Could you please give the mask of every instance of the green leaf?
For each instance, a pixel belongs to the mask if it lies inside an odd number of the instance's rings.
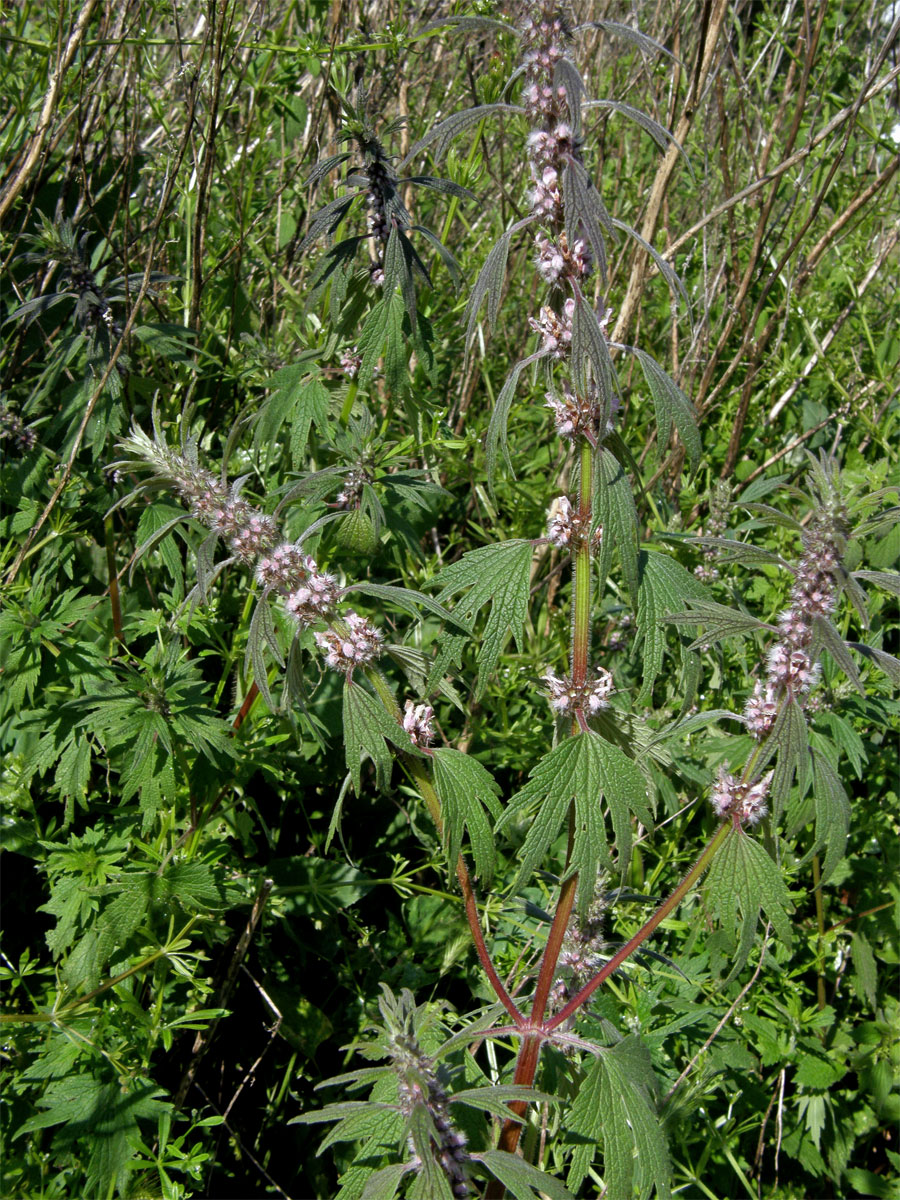
[[[642,687],[635,704],[645,704],[649,701],[654,683],[661,669],[666,645],[666,634],[661,622],[672,619],[674,613],[690,600],[704,600],[707,591],[696,577],[670,556],[664,553],[641,551],[639,555],[639,576],[636,649],[643,645],[643,668]],[[686,651],[682,646],[682,660]]]
[[[459,617],[448,610],[432,598],[414,589],[366,582],[354,582],[344,589],[343,595],[358,592],[383,600],[414,617],[419,617],[419,609],[423,608],[444,621],[468,631],[468,627],[460,621]]]
[[[813,770],[813,795],[816,819],[814,844],[809,853],[817,852],[824,845],[827,849],[821,872],[821,885],[828,880],[844,854],[850,819],[850,804],[840,779],[826,755],[815,747],[811,747]]]
[[[608,573],[612,545],[618,549],[624,578],[634,606],[637,605],[639,590],[638,553],[638,521],[631,486],[622,466],[609,450],[602,448],[595,456],[596,468],[596,517],[603,526],[603,537],[599,559],[599,573],[602,581]]]
[[[839,1062],[835,1062],[817,1054],[809,1054],[801,1059],[793,1080],[795,1084],[816,1090],[824,1090],[831,1087],[843,1077],[846,1072],[846,1067]]]
[[[477,760],[466,754],[451,748],[438,748],[433,751],[434,785],[440,799],[444,824],[444,843],[451,874],[455,868],[464,832],[467,828],[475,864],[476,874],[486,886],[491,882],[495,866],[495,850],[492,830],[483,810],[487,808],[494,820],[498,820],[502,811],[497,799],[500,789],[488,771]]]
[[[411,1169],[407,1163],[394,1163],[376,1171],[369,1177],[361,1194],[360,1200],[391,1200],[395,1197],[402,1178]]]
[[[658,431],[658,456],[662,455],[668,443],[673,422],[678,432],[686,451],[692,474],[696,471],[700,461],[702,445],[693,407],[685,394],[650,355],[636,347],[627,347],[639,360],[646,382],[654,401]]]
[[[580,911],[584,913],[592,897],[597,871],[600,865],[611,867],[602,813],[602,800],[606,799],[614,832],[619,869],[624,872],[630,861],[632,840],[630,817],[632,812],[647,826],[653,822],[647,807],[644,780],[635,763],[620,750],[592,731],[565,739],[535,766],[524,788],[512,798],[497,827],[498,831],[507,823],[534,808],[535,812],[520,853],[520,867],[514,886],[521,886],[543,862],[550,847],[560,834],[572,800],[575,806],[574,842],[570,870],[579,874],[578,902]]]
[[[544,1197],[548,1197],[552,1200],[573,1200],[571,1194],[560,1181],[538,1169],[518,1156],[498,1150],[489,1150],[470,1156],[475,1160],[482,1163],[512,1194],[516,1200],[540,1200]]]
[[[311,855],[275,859],[268,864],[267,871],[274,881],[278,895],[282,897],[285,910],[291,914],[308,918],[327,913],[332,914],[355,903],[370,891],[374,884],[360,871],[348,863],[327,860]]]
[[[548,1093],[539,1091],[527,1086],[514,1084],[492,1085],[461,1090],[448,1097],[451,1104],[461,1104],[505,1119],[511,1115],[506,1105],[515,1101],[524,1101],[535,1103],[555,1104],[560,1102],[558,1097]]]
[[[567,1182],[572,1189],[580,1187],[591,1164],[597,1142],[602,1139],[606,1194],[610,1200],[631,1200],[636,1192],[644,1200],[655,1189],[661,1200],[670,1197],[670,1165],[666,1143],[652,1099],[655,1084],[648,1050],[635,1035],[630,1035],[609,1050],[605,1050],[592,1062],[580,1087],[570,1113],[569,1124],[581,1143],[576,1148]]]
[[[781,939],[790,948],[792,940],[791,925],[787,915],[790,906],[790,899],[781,869],[757,841],[736,824],[715,856],[706,879],[705,891],[709,905],[728,936],[737,925],[740,912],[739,940],[733,965],[726,983],[735,978],[746,962],[752,947],[760,911],[764,911]]]
[[[399,294],[394,293],[387,295],[374,306],[366,318],[359,335],[358,345],[362,360],[358,376],[359,387],[364,388],[370,386],[380,359],[385,356],[385,380],[393,392],[401,394],[406,384],[405,357],[403,350],[403,304]]]
[[[851,939],[851,959],[854,970],[855,988],[857,995],[864,995],[873,1013],[877,1010],[877,969],[874,954],[868,941],[862,933],[854,932]]]
[[[85,1179],[86,1195],[107,1196],[124,1183],[126,1167],[133,1154],[132,1145],[139,1137],[139,1118],[155,1119],[162,1113],[171,1112],[171,1106],[161,1101],[162,1092],[146,1079],[125,1077],[107,1083],[84,1073],[51,1082],[37,1104],[46,1111],[31,1118],[16,1130],[15,1138],[48,1126],[62,1125],[53,1142],[60,1150],[81,1140],[89,1155]]]
[[[853,577],[871,583],[880,588],[888,591],[895,595],[900,597],[900,573],[881,571],[860,570],[853,572]]]
[[[687,598],[687,610],[670,614],[667,621],[679,625],[701,625],[706,631],[691,644],[691,649],[699,648],[703,649],[716,642],[735,636],[745,636],[749,633],[759,630],[774,632],[772,627],[749,614],[704,598]]]
[[[478,672],[474,700],[479,700],[483,694],[487,681],[511,635],[520,649],[527,610],[533,544],[526,540],[511,540],[467,552],[459,561],[441,569],[434,581],[442,588],[436,600],[441,603],[462,590],[469,589],[464,599],[455,605],[466,625],[471,625],[476,613],[489,603],[490,609],[480,641],[478,656]]]
[[[770,735],[764,747],[767,752],[777,748],[777,757],[769,792],[775,821],[779,822],[796,773],[798,783],[803,786],[807,778],[808,754],[808,729],[805,714],[794,698],[783,700]]]
[[[415,752],[414,746],[398,721],[394,720],[381,703],[359,684],[347,677],[343,692],[343,728],[347,769],[351,775],[355,792],[360,793],[362,759],[368,757],[374,762],[376,773],[376,787],[386,789],[391,769],[392,757],[386,742],[391,743],[404,751]]]
[[[489,325],[492,330],[495,326],[499,310],[512,229],[503,234],[491,250],[480,271],[467,303],[465,317],[466,331],[465,348],[468,356],[477,327],[478,313],[483,302],[487,299]]]
[[[830,620],[826,616],[817,615],[812,618],[813,644],[813,654],[816,655],[820,648],[827,650],[836,663],[853,684],[860,695],[865,695],[865,689],[860,678],[856,665],[843,638]]]

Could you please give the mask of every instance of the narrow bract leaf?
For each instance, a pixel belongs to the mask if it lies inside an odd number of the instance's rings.
[[[469,628],[459,615],[452,612],[432,598],[414,589],[364,582],[356,582],[343,589],[343,595],[357,592],[383,600],[414,617],[419,617],[419,609],[425,609],[438,617],[443,621],[468,632]]]
[[[846,642],[848,646],[852,648],[863,657],[867,658],[877,667],[889,677],[895,685],[900,686],[900,659],[880,649],[859,642]]]
[[[639,592],[638,553],[638,523],[632,490],[628,479],[621,465],[609,450],[602,448],[595,458],[597,464],[596,483],[596,510],[604,532],[601,546],[600,567],[601,578],[605,578],[608,568],[610,550],[613,545],[618,549],[624,578],[635,608]]]
[[[685,448],[692,473],[698,468],[701,455],[701,441],[693,408],[689,400],[678,386],[650,355],[636,347],[624,347],[637,357],[654,401],[658,431],[658,452],[661,456],[669,440],[673,421]]]
[[[875,586],[888,591],[895,595],[900,596],[900,574],[892,572],[860,570],[853,572],[853,577],[875,585]]]
[[[507,433],[508,419],[519,378],[523,369],[535,360],[537,356],[532,356],[514,364],[495,402],[486,439],[486,453],[488,485],[493,489],[498,462],[498,446],[502,451],[505,464],[514,479],[515,474],[508,448]]]
[[[688,598],[686,611],[672,613],[666,618],[667,622],[679,625],[701,625],[706,632],[693,642],[691,648],[705,648],[714,643],[735,636],[744,636],[751,632],[757,631],[776,632],[773,628],[750,614],[717,603],[704,597]]]
[[[432,155],[435,162],[440,162],[453,140],[462,132],[473,125],[498,113],[523,114],[524,110],[520,107],[506,104],[490,104],[460,111],[439,122],[425,135],[415,143],[397,169],[402,170],[428,146],[433,146]]]
[[[464,319],[466,324],[466,354],[468,354],[476,330],[478,313],[486,297],[487,301],[488,322],[491,329],[495,327],[499,309],[512,230],[506,230],[491,250],[480,271],[467,303]]]
[[[632,227],[625,222],[612,218],[613,226],[627,235],[626,236],[637,243],[651,257],[658,269],[665,279],[672,293],[681,299],[689,315],[691,310],[690,301],[687,292],[678,275],[672,267],[661,254]]]
[[[813,645],[815,651],[822,649],[827,650],[835,662],[850,680],[861,696],[866,693],[855,663],[843,638],[828,617],[816,614],[812,619]]]
[[[604,233],[616,241],[615,226],[598,192],[583,165],[571,157],[563,169],[561,181],[566,228],[570,239],[583,238],[588,242],[605,286],[607,278],[607,257]]]

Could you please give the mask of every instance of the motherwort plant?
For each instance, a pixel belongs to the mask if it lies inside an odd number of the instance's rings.
[[[177,451],[136,429],[124,442],[119,471],[150,470],[147,487],[170,488],[206,532],[197,554],[200,600],[226,565],[251,570],[258,590],[245,668],[272,707],[267,646],[300,704],[316,703],[304,681],[323,665],[341,674],[347,789],[363,790],[362,761],[373,761],[377,786],[387,787],[395,760],[432,817],[460,891],[478,959],[497,1004],[457,1023],[384,988],[379,1034],[361,1052],[384,1063],[330,1081],[371,1090],[365,1100],[338,1102],[299,1120],[336,1122],[324,1145],[355,1142],[341,1197],[416,1197],[568,1195],[592,1181],[614,1199],[670,1193],[670,1164],[659,1119],[649,1051],[633,1027],[627,1033],[587,1002],[628,960],[668,962],[645,943],[705,877],[706,911],[728,944],[733,979],[748,961],[762,910],[783,944],[792,940],[784,855],[778,836],[786,812],[795,835],[808,834],[807,859],[825,849],[824,878],[840,858],[850,815],[833,748],[807,730],[825,655],[861,689],[854,651],[893,675],[900,665],[881,650],[846,641],[834,621],[845,596],[866,625],[865,583],[885,583],[880,574],[846,567],[847,546],[878,524],[881,496],[855,496],[828,455],[808,460],[810,492],[787,491],[801,519],[747,495],[737,500],[758,527],[769,522],[796,540],[777,555],[725,534],[724,517],[695,542],[706,557],[700,579],[659,545],[645,546],[629,473],[635,468],[623,431],[619,362],[630,356],[639,364],[655,411],[660,449],[677,433],[692,469],[700,462],[700,440],[688,398],[645,351],[611,341],[606,240],[632,232],[608,212],[593,179],[587,123],[597,108],[633,118],[662,146],[671,139],[655,122],[625,105],[592,99],[571,55],[579,29],[565,6],[550,1],[528,7],[516,23],[457,17],[449,24],[519,37],[520,59],[504,102],[451,115],[415,145],[398,171],[430,149],[439,158],[455,136],[500,114],[525,126],[526,213],[509,226],[488,255],[467,303],[467,350],[471,354],[485,302],[490,327],[498,326],[508,253],[525,238],[542,293],[527,321],[535,343],[512,367],[496,399],[486,441],[488,483],[498,498],[501,473],[514,467],[513,405],[531,371],[563,479],[544,534],[479,547],[444,565],[433,578],[437,596],[342,577],[339,561],[324,566],[307,547],[372,485],[367,474],[319,475],[285,494],[272,515],[244,500],[241,485],[205,467],[189,435]],[[470,698],[481,704],[508,639],[522,640],[533,583],[532,561],[549,543],[572,574],[567,662],[545,661],[543,678],[527,680],[537,704],[549,699],[555,735],[519,790],[501,805],[501,788],[479,757],[451,745],[434,707],[452,698],[467,646],[477,637],[477,674]],[[347,127],[362,156],[341,194],[313,219],[306,242],[335,233],[365,204],[367,229],[330,248],[316,279],[333,284],[363,242],[368,248],[368,281],[381,292],[346,368],[363,387],[416,324],[415,284],[423,269],[407,235],[416,229],[400,199],[400,179],[366,119],[362,98]],[[653,782],[669,763],[672,745],[715,721],[731,721],[740,733],[706,775],[708,838],[666,900],[623,889],[636,841],[646,839],[654,823]],[[537,956],[518,955],[504,978],[491,951],[474,885],[487,894],[498,877],[498,847],[515,838],[514,875],[503,880],[508,905],[539,881],[546,908],[527,898]],[[741,711],[692,712],[700,650],[735,637],[762,639],[767,651]],[[595,631],[600,601],[617,563],[622,593],[636,610],[642,673],[637,701],[610,670]],[[791,576],[788,605],[774,623],[711,597],[718,563],[744,559]],[[664,622],[697,635],[679,639],[687,695],[675,721],[654,730],[637,709],[651,701],[665,651]],[[445,622],[430,654],[395,638],[349,603],[358,594],[378,611],[391,607]],[[307,485],[321,497],[341,483],[331,510],[284,535],[290,504]],[[623,943],[609,933],[614,903],[637,900],[655,905],[653,914]],[[658,49],[632,30],[597,21],[590,28],[626,36],[643,51]],[[349,152],[325,160],[312,176],[316,182],[349,159]],[[405,327],[384,320],[400,292],[405,306]],[[667,263],[654,256],[678,298],[685,298]],[[464,196],[426,175],[406,179]],[[341,420],[348,425],[357,393],[352,389]]]

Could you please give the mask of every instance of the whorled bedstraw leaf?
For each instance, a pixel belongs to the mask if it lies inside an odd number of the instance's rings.
[[[605,1049],[590,1063],[569,1114],[568,1123],[575,1145],[567,1183],[577,1193],[597,1153],[597,1145],[602,1141],[605,1194],[610,1200],[631,1200],[636,1195],[645,1200],[655,1190],[660,1200],[669,1198],[671,1169],[665,1138],[652,1100],[655,1082],[648,1050],[635,1035],[630,1035],[609,1049]]]
[[[782,941],[790,948],[792,940],[791,924],[788,918],[790,898],[781,867],[773,860],[761,844],[736,824],[729,832],[714,858],[705,882],[704,891],[710,909],[728,935],[740,924],[734,961],[726,983],[735,978],[747,962],[753,943],[761,910],[765,912]]]
[[[511,635],[519,647],[527,613],[532,546],[531,541],[516,539],[466,552],[460,560],[444,567],[433,580],[441,589],[436,599],[441,604],[465,589],[467,594],[454,605],[461,615],[463,626],[470,626],[479,610],[489,604],[490,608],[481,638],[478,656],[478,672],[474,700],[479,700],[504,647]]]
[[[526,784],[510,801],[497,827],[498,831],[513,820],[534,810],[519,857],[519,868],[514,887],[521,887],[545,860],[550,847],[562,831],[572,801],[575,808],[574,841],[569,872],[579,874],[578,904],[583,913],[591,899],[598,868],[612,866],[603,820],[602,801],[606,801],[612,825],[619,869],[624,872],[630,860],[632,843],[631,814],[648,826],[652,824],[643,776],[632,759],[591,730],[569,738],[557,745],[534,767]]]
[[[362,685],[347,677],[343,691],[343,730],[347,768],[351,775],[355,793],[360,794],[362,758],[370,757],[375,767],[377,788],[386,789],[393,757],[386,743],[390,742],[400,750],[415,753],[415,747],[400,723],[391,716],[380,702],[373,697]]]
[[[638,563],[639,582],[638,593],[636,650],[642,646],[643,673],[641,690],[636,702],[639,706],[648,702],[655,681],[661,669],[666,645],[664,622],[669,621],[686,602],[705,599],[707,590],[695,576],[667,553],[640,551]],[[689,650],[682,644],[682,663]]]
[[[491,882],[495,864],[495,849],[492,829],[484,811],[485,807],[496,822],[503,812],[497,799],[500,789],[487,769],[471,756],[451,748],[437,748],[433,751],[434,785],[440,799],[444,825],[443,838],[451,874],[455,870],[464,832],[467,828],[477,876],[485,886]]]

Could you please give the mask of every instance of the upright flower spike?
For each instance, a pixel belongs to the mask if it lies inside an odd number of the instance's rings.
[[[275,596],[280,600],[287,615],[303,628],[316,623],[327,623],[331,628],[314,636],[328,666],[349,674],[356,668],[368,665],[381,654],[382,634],[371,622],[352,611],[339,614],[341,589],[335,577],[319,569],[314,557],[304,552],[300,543],[280,542],[277,522],[241,498],[239,483],[229,488],[220,478],[199,464],[196,444],[188,440],[182,453],[172,450],[158,433],[153,440],[137,428],[122,445],[138,458],[114,466],[151,469],[156,479],[142,486],[169,486],[188,505],[193,516],[224,539],[235,559],[254,568],[254,574],[266,597]]]
[[[817,617],[828,617],[834,610],[836,603],[836,573],[840,563],[842,539],[842,513],[839,504],[831,514],[824,506],[803,536],[804,550],[796,568],[790,606],[778,617],[779,638],[768,648],[766,680],[756,682],[753,693],[746,703],[743,714],[745,726],[759,741],[772,731],[782,697],[789,696],[804,709],[809,706],[811,692],[819,675],[819,664],[814,660],[813,623]]]

